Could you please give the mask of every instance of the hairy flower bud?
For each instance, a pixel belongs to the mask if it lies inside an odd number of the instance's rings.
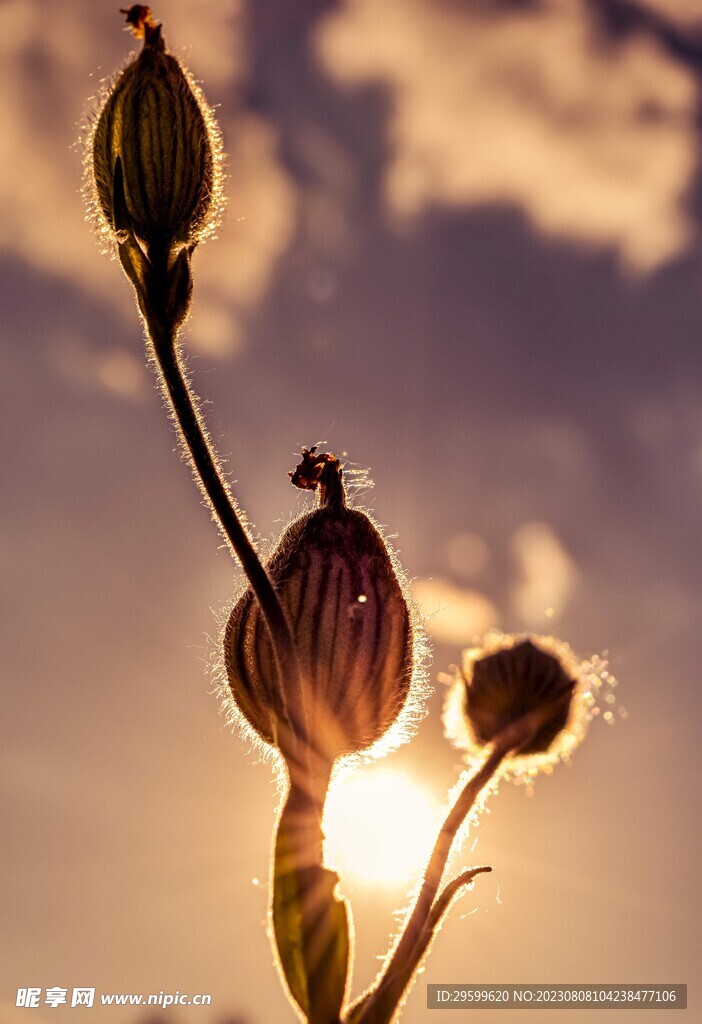
[[[575,681],[569,677],[557,659],[539,648],[529,639],[513,646],[482,657],[475,661],[469,678],[464,677],[466,716],[478,741],[485,744],[490,741],[504,728],[532,711],[544,709],[543,722],[526,746],[521,749],[523,754],[544,753],[558,734],[566,726]]]
[[[476,754],[509,726],[532,714],[536,724],[531,737],[513,756],[538,767],[552,762],[577,745],[583,734],[588,694],[585,686],[588,665],[579,665],[567,646],[546,638],[512,637],[494,633],[489,635],[484,646],[465,651],[462,666],[455,671],[444,717],[447,733],[456,744]]]
[[[302,693],[291,692],[284,672],[279,679],[270,638],[260,607],[249,589],[233,608],[224,635],[225,661],[230,691],[243,717],[265,742],[274,745],[285,712],[294,731],[328,762],[342,755],[367,749],[383,736],[399,715],[409,696],[413,668],[413,631],[407,602],[385,543],[367,515],[346,505],[338,460],[329,455],[316,455],[315,449],[303,452],[303,460],[293,477],[295,485],[309,489],[320,487],[321,507],[296,519],[285,531],[267,566],[292,628],[302,671]]]
[[[218,136],[205,102],[179,61],[165,50],[160,25],[154,25],[149,8],[136,4],[126,12],[128,21],[145,41],[139,56],[121,72],[109,93],[97,121],[92,139],[92,175],[96,205],[117,239],[131,231],[147,249],[152,245],[167,251],[175,244],[194,244],[207,230],[218,191]]]

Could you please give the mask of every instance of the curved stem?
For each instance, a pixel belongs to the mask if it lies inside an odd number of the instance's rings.
[[[401,963],[413,949],[423,929],[435,900],[454,840],[458,832],[483,788],[490,780],[508,752],[503,746],[496,746],[477,773],[467,781],[446,818],[433,848],[421,888],[414,907],[405,927],[402,937],[394,953],[388,969],[388,976],[392,973],[393,965]]]
[[[421,961],[423,950],[419,949],[428,924],[437,905],[436,898],[456,835],[473,807],[480,793],[493,776],[506,756],[512,751],[523,746],[533,734],[541,719],[541,710],[523,717],[505,729],[495,737],[490,754],[476,773],[468,779],[449,812],[435,843],[416,902],[378,986],[365,1001],[365,1006],[358,1019],[371,1024],[384,1024],[393,1019],[397,1006]]]
[[[462,890],[470,886],[477,875],[491,872],[492,868],[488,866],[482,866],[464,871],[449,883],[437,898],[432,907],[421,933],[413,950],[411,960],[403,966],[402,976],[397,979],[397,993],[404,993],[410,984],[415,973],[423,961],[440,927],[452,904]]]
[[[454,839],[480,792],[493,775],[508,751],[496,746],[478,772],[468,780],[449,813],[436,840],[419,894],[406,924],[400,940],[393,953],[379,985],[370,997],[359,1019],[369,1024],[385,1024],[393,1019],[404,992],[418,967],[422,951],[418,950],[427,926]]]
[[[300,667],[290,626],[273,584],[254,547],[243,524],[234,499],[228,488],[211,447],[196,404],[181,367],[175,334],[169,330],[151,330],[150,334],[154,353],[183,443],[210,506],[232,550],[242,566],[262,610],[272,639],[280,680],[284,676],[290,681],[292,692],[302,692]],[[280,693],[283,709],[289,723],[281,686]]]
[[[431,937],[450,907],[452,903],[463,890],[470,886],[477,874],[492,873],[492,866],[485,865],[467,870],[448,883],[435,902],[430,913],[425,932]]]

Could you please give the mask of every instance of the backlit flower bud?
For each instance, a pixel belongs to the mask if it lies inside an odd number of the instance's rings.
[[[292,628],[302,671],[302,693],[292,693],[285,675],[279,679],[268,630],[258,604],[249,589],[233,608],[224,636],[225,665],[232,697],[245,719],[264,741],[275,746],[284,706],[294,731],[326,760],[367,749],[382,737],[399,716],[410,691],[413,669],[413,630],[408,606],[392,560],[380,534],[366,514],[346,505],[338,460],[330,455],[316,455],[315,449],[303,452],[303,460],[293,476],[295,485],[312,490],[319,485],[322,504],[314,511],[300,516],[285,531],[267,566]]]
[[[588,687],[587,665],[579,664],[567,646],[547,638],[512,637],[492,632],[482,647],[465,651],[461,668],[456,669],[448,699],[444,719],[448,736],[459,746],[471,753],[478,753],[504,730],[530,714],[535,723],[530,739],[512,756],[537,768],[557,760],[575,747],[582,737],[592,697]]]
[[[92,139],[92,176],[96,206],[110,230],[119,240],[130,231],[147,247],[153,244],[169,251],[173,244],[191,244],[201,239],[209,227],[218,190],[218,134],[204,99],[179,61],[165,50],[160,25],[155,25],[148,7],[136,4],[125,13],[136,35],[145,39],[141,53],[120,74],[109,93],[98,117]]]

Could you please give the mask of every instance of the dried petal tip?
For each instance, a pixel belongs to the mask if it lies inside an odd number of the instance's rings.
[[[120,9],[120,13],[126,14],[126,21],[132,32],[135,38],[144,38],[146,27],[153,25],[153,16],[150,7],[144,5],[136,4],[127,9]]]
[[[289,472],[292,484],[299,489],[308,490],[319,490],[320,504],[324,506],[335,502],[344,505],[346,501],[342,480],[343,470],[339,459],[331,453],[317,453],[317,444],[309,449],[303,448],[301,454],[301,461],[293,472]]]
[[[455,743],[471,753],[478,753],[501,732],[527,715],[533,714],[538,724],[528,741],[512,757],[534,770],[558,760],[577,745],[584,732],[585,690],[580,667],[566,645],[560,645],[548,638],[511,637],[493,632],[483,647],[465,651],[461,668],[456,670],[445,711],[446,732]]]
[[[301,462],[291,476],[296,487],[319,490],[320,507],[299,517],[287,528],[266,566],[292,627],[302,672],[302,693],[294,692],[285,671],[279,676],[268,631],[259,606],[249,589],[234,606],[224,634],[224,656],[231,696],[244,719],[266,743],[277,747],[285,711],[295,734],[329,764],[341,756],[366,750],[384,738],[401,714],[419,677],[414,675],[414,630],[405,594],[394,563],[378,530],[363,511],[346,506],[340,462],[335,455],[304,449]]]

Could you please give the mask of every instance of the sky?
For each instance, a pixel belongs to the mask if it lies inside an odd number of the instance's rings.
[[[584,655],[606,653],[618,681],[616,726],[596,721],[573,762],[526,791],[502,785],[455,862],[495,868],[454,910],[406,1007],[405,1024],[427,1023],[426,982],[693,982],[699,951],[700,657],[702,462],[702,186],[702,26],[693,0],[332,0],[171,0],[154,9],[169,45],[201,83],[224,132],[228,204],[218,235],[194,254],[195,301],[183,339],[193,379],[238,496],[265,548],[306,504],[286,478],[301,446],[321,441],[362,470],[354,500],[370,508],[397,550],[433,639],[432,697],[416,738],[383,763],[414,778],[441,804],[461,772],[460,756],[442,735],[443,674],[475,635],[491,628],[556,634]],[[269,843],[279,797],[271,766],[224,723],[206,674],[220,615],[242,582],[180,458],[150,370],[130,289],[116,262],[101,254],[82,199],[83,142],[105,83],[135,47],[112,4],[70,0],[4,0],[0,5],[0,321],[2,696],[0,727],[0,1021],[24,1020],[14,1003],[18,986],[93,985],[103,992],[211,992],[212,1008],[150,1018],[123,1015],[128,1024],[256,1024],[292,1020],[272,964],[265,929]],[[407,885],[379,890],[358,880],[346,882],[357,924],[356,992],[370,982],[407,898]],[[41,1008],[33,1020],[71,1021],[73,1010]],[[702,1021],[702,1008],[692,989],[686,1021]],[[96,1008],[96,1024],[118,1016]]]

